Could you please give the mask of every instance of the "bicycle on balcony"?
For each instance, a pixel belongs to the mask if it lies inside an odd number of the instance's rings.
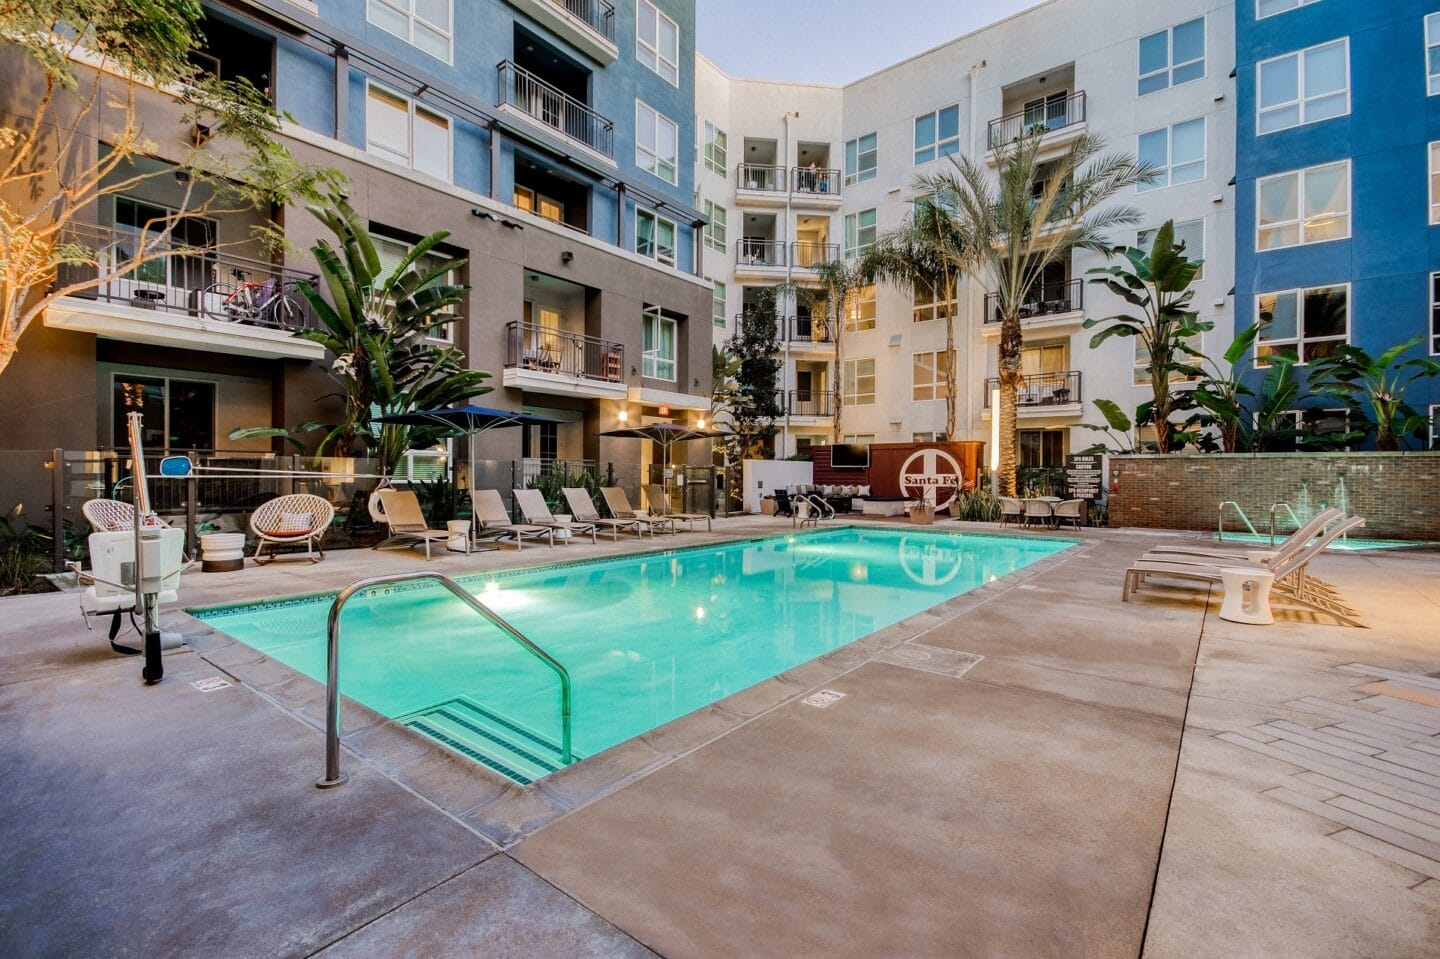
[[[203,290],[201,296],[202,312],[207,316],[220,320],[286,329],[301,327],[304,314],[304,298],[297,281],[271,277],[259,282],[248,281],[246,271],[236,268],[231,271],[233,282],[216,282]]]

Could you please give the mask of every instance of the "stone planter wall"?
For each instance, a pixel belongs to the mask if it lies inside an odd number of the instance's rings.
[[[1304,518],[1325,505],[1343,506],[1349,514],[1366,517],[1365,537],[1440,541],[1440,452],[1354,453],[1113,455],[1108,458],[1109,524],[1113,527],[1137,527],[1215,530],[1219,502],[1236,500],[1260,533],[1268,532],[1271,504],[1286,502]],[[1226,509],[1226,530],[1244,529],[1235,511]],[[1276,525],[1280,531],[1294,528],[1287,515],[1279,514]]]

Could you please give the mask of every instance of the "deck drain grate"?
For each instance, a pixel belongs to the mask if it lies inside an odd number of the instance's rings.
[[[875,657],[875,661],[893,665],[906,667],[956,678],[960,678],[984,658],[980,655],[916,643],[903,643]]]

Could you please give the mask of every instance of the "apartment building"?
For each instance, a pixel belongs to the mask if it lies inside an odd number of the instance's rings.
[[[841,87],[776,84],[730,78],[701,57],[697,64],[697,130],[723,131],[724,156],[714,163],[713,137],[703,142],[697,206],[723,210],[730,249],[722,267],[708,258],[707,274],[717,281],[716,339],[730,332],[755,286],[805,277],[796,262],[812,238],[838,245],[841,256],[856,256],[888,230],[899,227],[914,205],[916,175],[945,169],[951,156],[965,155],[994,169],[994,146],[1043,125],[1045,151],[1055,156],[1083,132],[1105,137],[1110,150],[1136,154],[1161,168],[1161,179],[1113,200],[1139,210],[1140,222],[1113,235],[1113,242],[1134,244],[1169,218],[1191,254],[1205,259],[1194,303],[1216,327],[1202,346],[1223,349],[1233,335],[1234,154],[1234,3],[1172,0],[1054,0]],[[953,315],[956,346],[956,439],[987,439],[999,324],[987,290],[967,279],[949,303],[884,284],[863,291],[847,311],[838,365],[833,343],[818,343],[798,303],[787,309],[783,384],[787,404],[777,448],[782,455],[832,436],[831,393],[841,393],[841,435],[854,442],[890,442],[945,438],[945,326]],[[1099,436],[1082,425],[1102,422],[1091,400],[1107,397],[1131,409],[1146,397],[1141,357],[1121,339],[1092,351],[1083,323],[1120,312],[1120,302],[1085,279],[1104,258],[1079,253],[1046,281],[1024,316],[1026,384],[1020,410],[1022,464],[1058,465],[1067,452],[1091,446]]]
[[[486,405],[548,413],[561,425],[491,434],[479,455],[648,462],[648,445],[597,436],[620,423],[696,417],[709,407],[711,293],[698,244],[703,217],[693,206],[694,0],[335,0],[219,0],[205,3],[207,46],[196,58],[224,77],[248,77],[292,117],[284,138],[297,157],[342,171],[349,201],[368,224],[384,260],[430,230],[450,230],[446,252],[468,259],[460,280],[473,287],[449,335],[474,367],[494,373]],[[333,392],[322,349],[292,333],[314,319],[297,295],[282,309],[225,298],[248,284],[286,289],[316,273],[307,249],[327,231],[304,209],[273,210],[292,248],[280,258],[263,257],[243,241],[257,217],[183,220],[180,231],[233,242],[212,256],[175,256],[57,305],[28,334],[0,385],[0,400],[11,414],[10,448],[111,448],[124,444],[124,414],[138,408],[146,414],[147,444],[157,450],[269,448],[269,442],[227,440],[234,426],[289,425],[316,417]],[[82,232],[100,250],[123,249],[156,209],[178,202],[184,173],[103,203]],[[177,129],[178,107],[158,92],[141,106],[147,127],[162,144],[153,164],[176,161],[164,145]],[[17,82],[0,88],[24,96]]]
[[[1347,0],[1243,0],[1237,6],[1237,133],[1236,312],[1241,321],[1269,320],[1258,341],[1252,377],[1263,377],[1269,356],[1284,352],[1298,358],[1300,371],[1339,344],[1352,342],[1376,356],[1391,346],[1421,336],[1420,354],[1440,355],[1440,117],[1440,2],[1416,0],[1358,3]],[[1414,384],[1407,398],[1416,409],[1430,411],[1432,446],[1440,437],[1440,384]],[[1333,401],[1313,400],[1295,415],[1304,421],[1332,421],[1340,415]]]

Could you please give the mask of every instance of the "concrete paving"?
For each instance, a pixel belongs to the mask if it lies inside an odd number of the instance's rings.
[[[1069,956],[1428,955],[1440,924],[1440,886],[1425,858],[1375,836],[1425,850],[1424,839],[1352,815],[1316,773],[1218,737],[1242,736],[1262,748],[1282,721],[1323,733],[1332,718],[1293,705],[1304,699],[1371,711],[1427,709],[1424,674],[1436,670],[1437,553],[1325,556],[1318,564],[1375,629],[1343,629],[1288,611],[1269,629],[1222,623],[1206,589],[1145,588],[1132,604],[1119,604],[1119,571],[1147,546],[1176,536],[1086,530],[1084,544],[521,789],[356,706],[346,704],[346,787],[316,791],[323,751],[316,683],[180,616],[193,645],[166,657],[166,682],[143,688],[137,661],[113,656],[100,633],[86,633],[67,595],[0,600],[0,955],[104,955],[703,956]],[[186,575],[187,606],[333,589],[366,575],[427,566],[420,553],[354,551],[229,574]],[[713,534],[438,557],[428,567],[455,574],[778,532],[789,523],[760,518],[719,521]],[[822,710],[800,700],[822,686],[846,695]],[[205,694],[189,681],[219,675],[234,685]],[[1351,662],[1396,672],[1398,678],[1341,671]],[[1423,741],[1399,754],[1412,764],[1429,762]]]

